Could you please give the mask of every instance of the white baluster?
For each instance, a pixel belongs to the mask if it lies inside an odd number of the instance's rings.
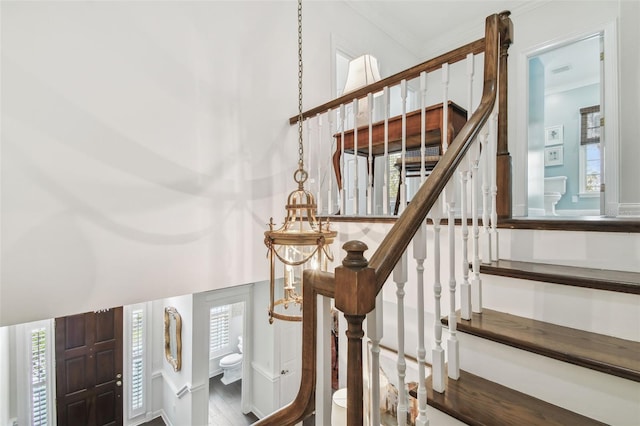
[[[316,176],[317,182],[317,193],[316,197],[317,211],[317,215],[321,215],[323,210],[321,181],[322,183],[321,164],[321,158],[323,158],[321,154],[322,149],[322,119],[320,113],[316,114],[317,120],[317,125],[318,129],[317,144],[316,158],[317,172]]]
[[[333,178],[332,173],[328,170],[327,174],[328,178],[327,201],[327,214],[329,215],[333,214],[334,210],[333,197],[332,191],[333,183]],[[334,146],[334,138],[330,135],[334,134],[334,118],[335,110],[328,110],[327,114],[329,135],[329,147],[330,145],[329,153],[330,157],[332,155]],[[331,169],[331,166],[329,166],[329,170]],[[331,162],[328,163],[331,164]]]
[[[359,111],[358,106],[358,100],[357,98],[353,100],[354,139],[354,186],[353,203],[354,215],[359,215],[359,174],[358,147],[358,137],[357,116]]]
[[[462,192],[461,196],[462,224],[462,235],[463,239],[462,256],[462,263],[463,281],[460,286],[461,308],[461,317],[467,320],[471,318],[472,307],[471,294],[472,290],[469,281],[468,246],[468,238],[469,234],[467,220],[467,188],[470,172],[472,156],[468,155],[467,169],[461,171]],[[468,81],[468,96],[467,119],[472,115],[473,101],[474,56],[470,52],[466,58]]]
[[[459,376],[459,344],[456,334],[457,327],[456,304],[455,298],[456,294],[455,259],[455,195],[455,178],[452,178],[445,190],[445,194],[448,214],[448,228],[449,262],[449,288],[450,294],[449,298],[450,302],[449,313],[449,338],[447,342],[448,358],[448,377],[458,380]]]
[[[480,177],[479,172],[479,165],[481,152],[480,145],[486,135],[481,134],[478,140],[473,143],[470,154],[472,161],[472,216],[473,246],[472,252],[473,258],[473,272],[471,297],[472,301],[472,312],[478,313],[482,313],[482,281],[480,277],[479,240],[478,211],[478,201]]]
[[[420,75],[421,101],[421,166],[420,171],[421,185],[423,184],[426,178],[426,170],[425,166],[426,156],[426,109],[427,103],[426,99],[427,91],[427,73],[423,71]]]
[[[491,261],[497,261],[499,257],[498,249],[497,212],[497,124],[498,120],[497,103],[495,109],[490,119],[490,138],[492,139],[491,146],[491,163],[492,167],[490,171],[491,175],[491,233]]]
[[[321,332],[317,339],[317,348],[316,355],[317,365],[316,402],[315,421],[319,424],[329,424],[331,417],[332,386],[331,367],[331,334],[332,324],[331,299],[324,297],[318,297],[318,325]]]
[[[389,213],[389,198],[388,189],[389,169],[388,146],[388,121],[390,113],[390,104],[389,89],[386,85],[383,89],[384,115],[384,173],[383,180],[384,178],[383,189],[383,214],[386,215]]]
[[[441,393],[445,391],[445,367],[444,352],[442,344],[441,301],[441,290],[442,292],[441,279],[440,240],[441,221],[443,214],[442,207],[443,203],[440,196],[430,211],[429,216],[432,220],[434,225],[434,297],[435,301],[434,312],[434,330],[435,346],[432,350],[432,381],[433,391]]]
[[[464,319],[471,319],[471,287],[469,281],[468,241],[469,236],[467,218],[468,218],[467,197],[467,188],[469,177],[469,170],[460,170],[461,186],[461,220],[462,242],[462,268],[463,280],[460,286],[461,310],[461,317]],[[466,163],[463,159],[463,163]]]
[[[393,278],[397,288],[396,292],[397,300],[397,327],[398,349],[397,369],[398,375],[398,399],[397,416],[398,426],[402,426],[406,425],[407,411],[407,392],[405,384],[406,368],[406,363],[404,349],[405,328],[404,323],[404,296],[405,294],[404,287],[407,280],[407,253],[405,252],[394,269]]]
[[[443,96],[443,118],[442,139],[443,153],[448,149],[448,98],[449,72],[449,63],[442,64],[442,74]]]
[[[418,314],[418,345],[417,349],[418,361],[418,407],[419,411],[416,420],[416,425],[425,426],[429,424],[426,412],[427,400],[425,365],[426,349],[425,350],[424,310],[424,262],[427,256],[426,233],[426,223],[423,222],[413,239],[413,255],[417,264],[416,268],[417,272],[417,298],[418,304],[417,308]]]
[[[342,103],[339,108],[339,112],[341,124],[341,153],[340,160],[341,182],[341,187],[339,188],[340,194],[340,201],[339,210],[341,215],[346,215],[346,199],[345,182],[346,178],[345,161],[345,150],[344,146],[345,130],[345,107]]]
[[[367,334],[372,343],[371,348],[371,368],[370,391],[371,397],[371,424],[376,425],[381,425],[380,414],[380,342],[383,336],[383,304],[382,291],[376,296],[376,307],[372,312],[367,315]]]
[[[373,146],[373,130],[372,126],[373,118],[373,94],[369,93],[367,96],[368,106],[368,124],[369,122],[368,134],[369,138],[368,139],[369,144],[368,155],[368,174],[367,197],[367,214],[370,215],[373,213],[373,156],[372,152]]]
[[[405,165],[406,158],[406,114],[407,106],[406,108],[407,92],[407,84],[406,80],[401,80],[401,92],[402,114],[402,129],[401,152],[401,174],[400,179],[401,183],[399,188],[400,192],[400,204],[399,215],[403,212],[406,206],[407,201],[406,184],[406,163]]]
[[[481,157],[482,165],[482,216],[483,238],[481,257],[482,262],[487,264],[491,262],[491,245],[490,226],[489,203],[489,173],[491,166],[491,151],[490,147],[492,138],[486,137],[481,140],[482,144],[482,153]]]
[[[468,81],[468,98],[467,117],[467,121],[471,117],[473,108],[473,93],[474,71],[474,57],[473,53],[469,53],[466,58],[467,69]]]
[[[455,174],[447,185],[445,191],[445,195],[448,213],[449,270],[449,282],[450,298],[449,321],[449,338],[447,343],[448,357],[448,376],[453,379],[459,379],[459,345],[456,334],[456,308],[455,299],[456,289],[455,266],[455,200],[456,196],[455,183]],[[448,106],[449,64],[445,62],[442,66],[443,100],[443,117],[442,142],[446,152],[448,148]]]

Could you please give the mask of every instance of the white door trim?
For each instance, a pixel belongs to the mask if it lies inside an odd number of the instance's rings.
[[[604,171],[603,176],[606,187],[604,195],[604,214],[608,216],[617,216],[619,212],[619,165],[620,161],[619,136],[618,48],[617,25],[615,20],[607,23],[600,24],[583,31],[567,34],[561,37],[543,42],[521,52],[517,59],[518,77],[516,84],[517,92],[516,101],[517,121],[516,140],[523,141],[521,149],[514,150],[513,193],[513,208],[514,216],[525,216],[527,212],[528,140],[528,83],[529,79],[528,62],[530,58],[537,55],[574,42],[596,33],[602,33],[604,37],[604,97],[601,101],[605,123],[603,131],[604,147]]]

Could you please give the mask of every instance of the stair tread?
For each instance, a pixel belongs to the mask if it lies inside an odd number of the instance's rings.
[[[482,314],[472,314],[471,320],[463,320],[457,311],[457,329],[464,332],[514,347],[634,381],[640,382],[640,342],[632,341],[576,329],[513,315],[484,308]],[[448,319],[443,317],[442,322],[448,325]]]
[[[610,270],[532,262],[508,260],[502,259],[488,264],[480,264],[480,273],[562,284],[611,291],[635,294],[640,294],[640,272]]]
[[[473,426],[480,425],[500,426],[505,425],[604,425],[602,423],[498,384],[461,370],[459,380],[446,379],[446,391],[442,393],[432,392],[431,375],[427,379],[427,400],[429,405],[452,416],[463,422]]]

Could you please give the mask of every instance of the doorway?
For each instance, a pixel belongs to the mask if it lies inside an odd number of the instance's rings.
[[[89,426],[102,425],[118,426],[123,424],[122,374],[123,370],[122,307],[64,317],[55,319],[56,365],[57,425],[67,425],[80,424]]]
[[[528,57],[528,177],[528,216],[598,216],[603,214],[604,188],[604,160],[605,142],[601,129],[601,113],[604,109],[603,59],[604,31],[599,31],[535,53]]]

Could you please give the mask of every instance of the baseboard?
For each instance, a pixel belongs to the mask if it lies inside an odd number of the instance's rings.
[[[618,216],[623,217],[640,217],[640,203],[620,203],[618,209]]]

